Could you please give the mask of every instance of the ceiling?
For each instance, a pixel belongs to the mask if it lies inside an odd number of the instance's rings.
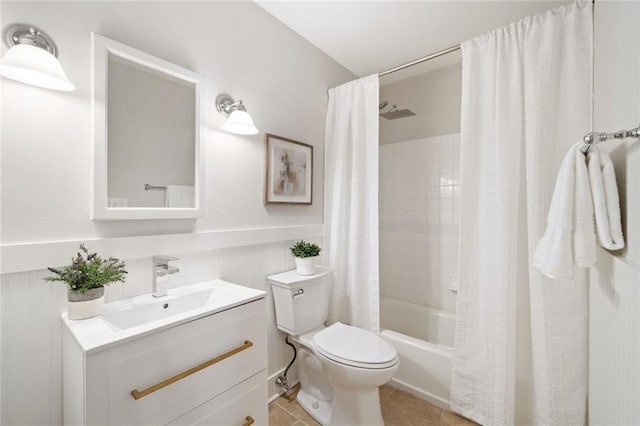
[[[519,19],[560,5],[567,1],[424,1],[337,1],[305,0],[278,1],[254,0],[257,4],[328,55],[358,76],[365,76],[385,70],[448,47]],[[405,71],[395,73],[381,79],[382,84],[412,76],[436,68],[460,61],[459,51]]]

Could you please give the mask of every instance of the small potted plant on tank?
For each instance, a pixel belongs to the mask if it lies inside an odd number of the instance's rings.
[[[290,247],[291,252],[295,258],[296,266],[296,270],[299,275],[313,275],[315,271],[315,267],[318,256],[321,252],[321,248],[317,244],[306,242],[302,240]]]
[[[96,253],[90,253],[85,246],[81,243],[80,250],[73,259],[70,266],[61,269],[51,268],[47,269],[56,275],[48,277],[44,281],[53,282],[65,282],[68,287],[68,317],[72,320],[78,320],[93,317],[101,314],[104,300],[104,286],[117,282],[124,282],[127,272],[123,261],[111,257],[104,260]]]

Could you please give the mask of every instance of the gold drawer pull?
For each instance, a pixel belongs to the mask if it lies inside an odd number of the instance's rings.
[[[254,421],[253,417],[249,416],[246,416],[245,420],[247,420],[241,425],[244,426],[249,426],[253,424],[254,424],[255,421]]]
[[[244,344],[221,355],[215,357],[205,362],[156,384],[140,391],[134,389],[131,394],[135,400],[137,400],[152,393],[178,381],[234,355],[253,346],[253,342],[246,340]],[[251,423],[247,423],[249,424],[253,423],[253,419],[251,419]],[[249,421],[249,415],[246,420]]]

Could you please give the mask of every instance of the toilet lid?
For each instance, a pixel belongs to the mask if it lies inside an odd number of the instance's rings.
[[[395,348],[379,336],[369,331],[337,322],[329,327],[317,333],[313,338],[314,346],[319,353],[337,362],[357,367],[382,369],[395,365],[397,361],[397,353]]]

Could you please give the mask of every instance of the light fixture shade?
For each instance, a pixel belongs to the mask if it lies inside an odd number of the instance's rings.
[[[234,110],[228,117],[225,123],[222,127],[222,129],[231,133],[239,134],[244,135],[251,135],[256,134],[260,131],[256,127],[250,115],[246,111],[238,110]]]
[[[69,80],[65,74],[63,69],[57,58],[46,50],[29,44],[17,44],[9,49],[0,62],[0,75],[24,83],[39,87],[62,91],[71,91],[75,90],[75,86]]]

